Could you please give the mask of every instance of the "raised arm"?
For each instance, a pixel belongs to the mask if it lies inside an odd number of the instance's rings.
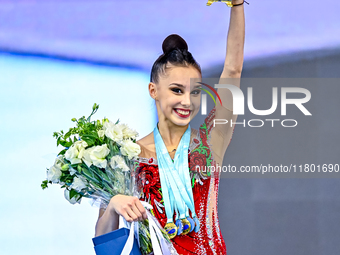
[[[245,28],[244,5],[245,4],[231,7],[230,13],[229,32],[228,30],[227,43],[226,56],[223,71],[221,75],[219,83],[222,84],[231,84],[240,87],[240,79],[243,66],[244,52]],[[230,126],[231,121],[235,123],[238,115],[233,115],[233,104],[232,95],[228,88],[218,88],[217,91],[221,99],[223,106],[222,106],[217,99],[215,119],[221,119],[229,122],[226,124],[217,124],[213,130],[212,135],[212,141],[215,152],[220,159],[223,160],[224,155],[232,137],[234,126]],[[233,5],[241,4],[244,0],[233,0]]]
[[[226,81],[230,84],[231,83],[236,86],[240,88],[240,79],[243,66],[244,56],[245,25],[244,8],[244,4],[232,7],[231,6],[230,14],[229,31],[228,29],[227,43],[226,56],[220,82],[222,84]],[[223,89],[218,89],[218,94],[220,95],[223,106],[228,109],[232,110],[232,98],[231,94],[228,89]],[[234,5],[241,4],[244,0],[232,0]],[[235,78],[230,80],[222,80],[225,78]]]

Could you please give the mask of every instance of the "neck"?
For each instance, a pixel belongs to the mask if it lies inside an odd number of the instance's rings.
[[[159,132],[164,142],[164,143],[168,149],[172,150],[177,148],[180,141],[183,135],[187,129],[189,125],[182,126],[178,126],[174,124],[167,121],[159,121],[158,125]]]

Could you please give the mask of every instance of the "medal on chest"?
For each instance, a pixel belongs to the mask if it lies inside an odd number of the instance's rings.
[[[196,215],[190,177],[188,169],[188,153],[191,131],[190,124],[183,135],[179,144],[173,162],[167,150],[156,124],[154,131],[154,137],[157,156],[158,166],[161,183],[164,205],[167,218],[167,223],[164,228],[168,234],[169,238],[171,239],[178,235],[185,235],[193,231],[198,232],[200,227],[198,219]],[[174,212],[176,212],[176,218],[174,224]],[[189,210],[190,210],[192,218],[190,217]]]

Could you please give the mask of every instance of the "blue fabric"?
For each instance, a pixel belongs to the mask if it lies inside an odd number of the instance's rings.
[[[96,255],[120,255],[124,247],[129,235],[130,230],[126,228],[123,228],[116,230],[106,234],[96,237],[92,239],[93,242]],[[131,252],[130,255],[141,255],[141,251],[139,250],[138,243],[136,239],[134,239],[134,244]]]

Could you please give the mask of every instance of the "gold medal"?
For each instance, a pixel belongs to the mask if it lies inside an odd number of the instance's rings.
[[[164,228],[164,229],[167,233],[170,239],[174,238],[177,234],[177,226],[172,222],[168,223],[167,223]]]
[[[232,1],[230,0],[208,0],[207,5],[208,6],[209,6],[214,2],[222,2],[226,3],[228,7],[233,7]]]
[[[183,227],[182,235],[185,235],[189,233],[191,229],[191,225],[189,221],[185,218],[183,219],[181,219]]]

